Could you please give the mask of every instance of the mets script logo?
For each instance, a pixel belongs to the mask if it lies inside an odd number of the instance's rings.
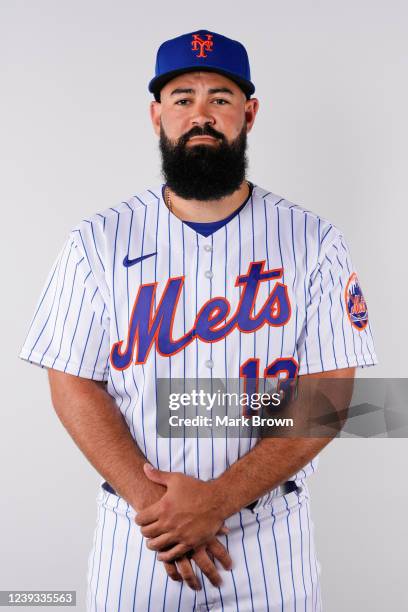
[[[191,43],[192,49],[194,51],[200,51],[195,57],[207,57],[205,51],[212,52],[214,43],[212,39],[214,35],[208,34],[206,36],[206,40],[204,40],[197,34],[193,34],[193,39]]]
[[[345,297],[348,315],[352,325],[361,331],[365,328],[368,323],[368,314],[367,307],[356,273],[352,273],[348,281],[345,292]]]
[[[211,343],[221,341],[236,328],[245,333],[252,333],[266,325],[277,327],[286,325],[291,315],[291,307],[286,285],[278,281],[283,276],[283,269],[264,270],[265,260],[250,263],[247,273],[236,276],[235,287],[241,287],[241,296],[234,315],[230,313],[231,305],[225,297],[214,297],[204,303],[197,314],[193,327],[181,337],[173,339],[173,323],[183,287],[185,277],[175,277],[169,278],[156,308],[154,310],[157,282],[140,285],[133,307],[129,322],[126,338],[113,344],[110,357],[112,366],[117,370],[124,370],[132,364],[144,364],[153,346],[159,354],[166,357],[176,354],[196,339]],[[255,303],[260,284],[274,280],[273,289],[262,306],[255,315]]]

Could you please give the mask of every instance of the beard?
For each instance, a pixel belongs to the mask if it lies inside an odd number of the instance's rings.
[[[223,134],[217,131],[208,124],[203,127],[196,126],[177,140],[175,144],[167,138],[162,125],[160,131],[160,148],[162,160],[162,172],[168,187],[177,195],[187,200],[192,199],[204,201],[217,200],[230,195],[238,189],[244,180],[247,167],[247,159],[246,155],[247,141],[246,122],[235,140],[228,142]],[[192,136],[207,135],[219,139],[218,144],[208,145],[203,144],[187,146],[187,142]]]

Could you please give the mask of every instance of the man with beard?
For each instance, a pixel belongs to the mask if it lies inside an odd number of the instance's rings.
[[[20,357],[48,368],[53,404],[70,435],[103,478],[99,494],[97,526],[89,562],[87,610],[91,611],[204,610],[321,610],[320,570],[315,551],[306,477],[316,469],[318,454],[337,432],[320,435],[290,435],[267,436],[254,429],[218,436],[215,426],[163,428],[170,404],[159,403],[164,382],[166,391],[194,382],[195,401],[200,387],[222,378],[226,388],[235,381],[252,398],[259,389],[259,381],[314,384],[317,374],[322,380],[353,379],[356,366],[375,365],[376,359],[364,300],[342,232],[328,221],[246,180],[246,141],[259,109],[243,44],[204,29],[164,42],[157,53],[156,74],[148,87],[156,99],[151,104],[151,119],[160,144],[164,182],[84,221],[72,231],[49,276]],[[333,411],[348,408],[350,384],[328,402]],[[248,408],[238,406],[238,412],[224,406],[225,415],[249,416]],[[194,403],[193,414],[208,415],[208,407]],[[301,393],[292,404],[306,410]],[[361,295],[358,312],[353,310],[354,295]],[[189,409],[185,396],[180,406]],[[177,418],[186,413],[178,407]]]

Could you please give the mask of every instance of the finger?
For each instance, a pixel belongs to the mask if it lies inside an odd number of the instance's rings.
[[[173,535],[169,533],[165,533],[157,537],[147,540],[146,545],[150,550],[161,551],[168,550],[172,549],[173,545],[177,544],[177,539]],[[186,547],[182,554],[188,550]],[[168,561],[169,561],[174,559],[162,559]]]
[[[183,579],[179,572],[178,573],[177,567],[175,563],[168,563],[164,562],[164,566],[167,574],[172,580],[181,582]]]
[[[138,526],[142,526],[147,525],[154,522],[158,520],[159,516],[159,501],[150,506],[138,512],[134,520]]]
[[[169,472],[162,471],[155,468],[149,463],[145,463],[143,466],[144,472],[147,478],[152,481],[162,485],[167,486],[170,474]]]
[[[163,561],[167,562],[171,561],[176,560],[180,557],[186,554],[189,549],[187,545],[179,544],[166,551],[160,552],[157,557],[159,561]]]
[[[201,584],[199,580],[195,574],[192,566],[190,560],[186,557],[182,557],[176,561],[176,565],[179,573],[182,577],[182,578],[188,585],[191,589],[196,590],[201,590]]]
[[[157,537],[163,534],[163,528],[160,527],[160,521],[156,521],[156,522],[150,524],[142,527],[141,526],[140,531],[144,537],[148,538],[152,538]]]
[[[225,535],[229,533],[230,531],[230,529],[228,527],[224,526],[222,526],[217,533],[217,535]]]
[[[219,561],[226,570],[231,570],[232,566],[232,560],[226,548],[214,537],[206,546],[207,550]]]
[[[215,587],[221,586],[222,581],[220,575],[214,563],[210,558],[207,552],[204,547],[199,547],[194,553],[192,557],[201,570]]]

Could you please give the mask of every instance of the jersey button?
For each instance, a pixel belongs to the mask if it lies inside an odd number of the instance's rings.
[[[210,252],[213,250],[211,245],[209,244],[205,244],[203,248],[204,248],[205,251]]]
[[[205,364],[207,368],[213,368],[214,364],[213,360],[209,359],[210,360],[206,360]]]
[[[207,270],[205,273],[205,277],[209,279],[213,278],[213,272],[211,270]]]

